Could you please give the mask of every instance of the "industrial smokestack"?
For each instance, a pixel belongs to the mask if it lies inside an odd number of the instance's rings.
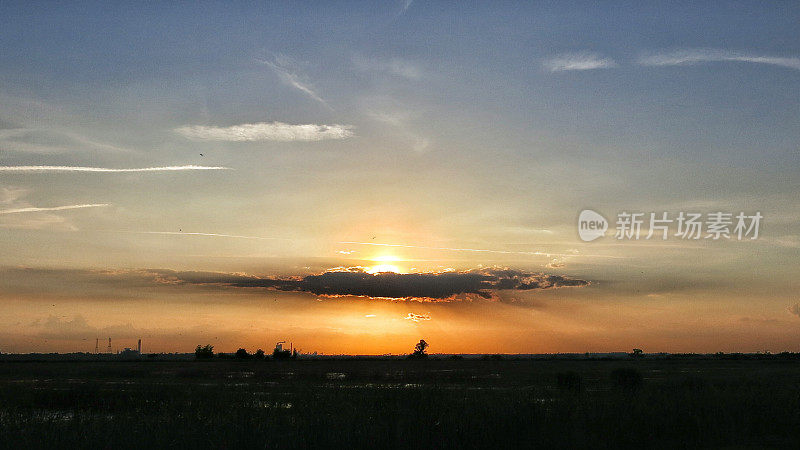
[[[138,353],[141,354],[141,339],[138,339],[138,343],[137,348]]]

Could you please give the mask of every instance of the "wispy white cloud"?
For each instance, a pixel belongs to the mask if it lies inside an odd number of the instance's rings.
[[[551,72],[572,71],[580,71],[598,69],[603,69],[617,67],[617,64],[610,58],[605,58],[595,53],[581,52],[583,53],[571,53],[559,55],[546,60],[542,63],[545,69]]]
[[[405,318],[405,320],[409,320],[416,323],[423,321],[427,321],[431,320],[431,318],[429,314],[422,314],[408,313],[408,314]]]
[[[399,131],[400,137],[408,142],[409,147],[414,151],[418,153],[424,153],[431,145],[431,139],[419,133],[415,128],[414,123],[420,120],[416,117],[417,113],[412,112],[409,108],[405,107],[396,100],[390,97],[369,97],[362,100],[364,112],[367,116],[376,121],[389,125]]]
[[[28,207],[4,210],[0,210],[0,214],[11,214],[33,212],[56,211],[79,209],[88,208],[105,207],[110,205],[104,203],[102,204],[87,204],[71,205],[52,207]]]
[[[0,222],[0,228],[9,229],[42,230],[77,231],[78,227],[71,222],[68,218],[55,214],[45,212],[38,214],[25,214],[19,215],[13,214],[0,216],[4,218]]]
[[[138,168],[125,168],[121,169],[97,167],[65,166],[0,166],[0,172],[104,172],[108,173],[147,172],[181,171],[204,170],[232,170],[227,167],[185,165],[183,166],[171,166]]]
[[[411,62],[403,59],[397,58],[386,59],[370,58],[359,56],[355,56],[351,59],[356,69],[363,72],[380,72],[395,76],[412,80],[421,78],[422,71],[417,64]]]
[[[91,139],[71,131],[58,129],[22,128],[4,128],[0,124],[0,145],[6,150],[17,152],[47,154],[52,154],[83,151],[94,151],[108,153],[130,153],[131,150]]]
[[[273,122],[269,123],[261,123],[243,124],[226,127],[204,126],[186,126],[175,129],[176,132],[190,139],[218,141],[281,141],[285,142],[292,141],[318,141],[328,139],[345,139],[353,136],[353,127],[348,125],[300,124],[288,124],[280,122]]]
[[[7,205],[12,204],[29,193],[30,191],[24,188],[13,186],[2,186],[0,189],[0,204],[4,204]]]
[[[430,145],[430,139],[423,137],[416,137],[413,144],[413,150],[418,153],[421,153],[426,151]]]
[[[643,56],[638,60],[639,64],[647,66],[665,66],[688,65],[706,62],[744,62],[774,65],[793,69],[800,70],[800,58],[794,57],[781,57],[749,54],[730,50],[710,49],[686,49],[671,52],[654,54]]]
[[[310,98],[330,108],[327,102],[319,96],[311,83],[305,80],[305,78],[299,71],[297,62],[286,56],[281,54],[277,54],[270,60],[255,58],[253,59],[258,63],[265,65],[271,69],[279,76],[284,83],[303,93]]]

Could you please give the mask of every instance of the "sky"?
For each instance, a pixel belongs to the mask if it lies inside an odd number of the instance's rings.
[[[800,34],[800,4],[752,2],[404,2],[207,2],[180,4],[3,2],[0,6],[0,340],[0,352],[94,351],[95,340],[112,338],[114,350],[134,346],[140,337],[146,352],[186,352],[208,342],[220,351],[271,349],[276,341],[290,341],[303,351],[336,354],[406,354],[423,338],[433,353],[529,353],[629,351],[635,347],[649,352],[800,351],[800,225]],[[731,213],[730,237],[678,237],[681,213]],[[593,210],[608,222],[606,235],[588,242],[580,238],[578,219],[582,210]],[[641,238],[615,237],[620,216],[643,213]],[[757,233],[738,239],[734,230],[738,214],[761,217]],[[666,239],[649,223],[650,214],[672,218]]]

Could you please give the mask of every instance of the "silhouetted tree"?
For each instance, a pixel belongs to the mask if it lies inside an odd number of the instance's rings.
[[[425,340],[421,340],[416,344],[414,352],[408,358],[417,359],[422,359],[428,357],[426,350],[429,345]]]
[[[638,357],[642,357],[643,355],[643,351],[642,349],[634,348],[631,353],[630,356],[635,358]]]
[[[253,354],[254,358],[258,360],[262,360],[265,359],[265,352],[261,349],[260,348]]]
[[[195,353],[196,359],[208,359],[213,358],[214,354],[213,349],[213,345],[208,344],[204,346],[198,345],[196,348]]]
[[[240,348],[235,352],[235,357],[238,359],[249,359],[250,357],[249,353],[244,348]]]

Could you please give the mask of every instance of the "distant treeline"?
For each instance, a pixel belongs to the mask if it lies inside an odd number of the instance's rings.
[[[617,352],[613,353],[604,353],[532,354],[430,354],[427,360],[554,360],[633,361],[641,359],[646,360],[800,360],[800,352],[760,353],[726,353],[720,352],[711,354],[691,353],[669,353],[639,354]],[[196,353],[151,353],[139,355],[80,353],[1,353],[0,361],[129,361],[189,361],[198,359]],[[276,359],[273,355],[256,352],[252,354],[246,352],[227,352],[215,353],[210,357],[199,359],[214,360],[261,360],[266,361],[277,359],[320,360],[389,360],[406,359],[410,355],[334,355],[298,354],[290,358],[280,357]]]

